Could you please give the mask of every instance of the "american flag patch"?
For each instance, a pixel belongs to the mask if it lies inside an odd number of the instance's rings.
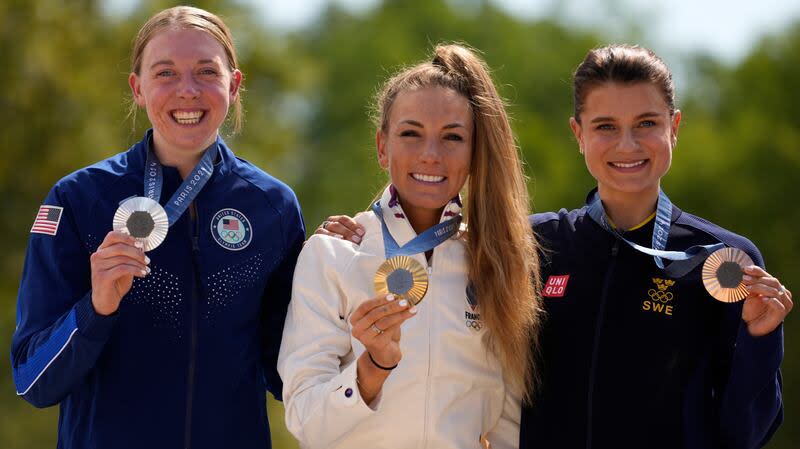
[[[31,229],[31,233],[40,233],[55,236],[61,219],[63,208],[58,206],[42,205],[39,210],[33,225]]]

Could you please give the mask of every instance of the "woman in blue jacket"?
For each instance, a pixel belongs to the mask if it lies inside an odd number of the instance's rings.
[[[137,106],[144,108],[152,125],[142,140],[127,151],[66,176],[55,185],[40,208],[32,228],[18,299],[17,327],[12,342],[12,364],[17,393],[38,408],[60,404],[58,443],[59,448],[221,448],[265,448],[270,444],[265,401],[267,388],[279,399],[282,387],[276,365],[295,262],[305,236],[298,202],[288,186],[235,156],[219,136],[219,129],[233,105],[235,128],[239,128],[241,75],[229,28],[216,16],[198,8],[178,7],[161,11],[146,22],[135,39],[129,83]],[[131,196],[137,204],[151,204],[149,211],[129,207]],[[159,246],[153,236],[166,231],[166,237]]]

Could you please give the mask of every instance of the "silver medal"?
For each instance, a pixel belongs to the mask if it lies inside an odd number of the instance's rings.
[[[165,209],[157,202],[147,197],[134,197],[124,201],[116,211],[113,220],[113,230],[125,232],[143,243],[143,251],[149,251],[154,249],[164,241],[169,227],[169,222]]]

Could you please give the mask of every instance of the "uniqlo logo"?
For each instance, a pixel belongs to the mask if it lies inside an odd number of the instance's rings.
[[[543,297],[564,297],[569,277],[569,275],[558,275],[556,276],[550,276],[547,281],[544,287],[543,292]]]

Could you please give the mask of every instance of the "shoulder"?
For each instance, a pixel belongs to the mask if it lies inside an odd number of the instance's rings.
[[[101,193],[106,193],[114,189],[115,185],[132,176],[137,177],[143,177],[142,167],[134,167],[135,163],[131,161],[129,150],[115,155],[86,167],[77,170],[65,176],[55,183],[50,195],[55,195],[64,200],[68,198],[79,201],[84,201],[89,197],[94,197]]]
[[[701,244],[704,241],[718,241],[730,247],[737,248],[743,251],[749,255],[756,265],[764,266],[763,258],[759,250],[754,243],[747,238],[726,229],[710,221],[684,211],[682,211],[674,223],[675,232],[691,233]]]
[[[281,211],[296,209],[299,213],[299,204],[295,194],[291,188],[286,184],[253,164],[241,158],[235,157],[232,162],[231,171],[234,175],[239,177],[248,183],[263,194],[271,206]]]
[[[584,217],[586,209],[584,208],[569,210],[563,208],[556,212],[547,212],[537,213],[529,216],[529,221],[534,231],[537,235],[542,234],[552,234],[567,230],[574,230],[575,223]]]

